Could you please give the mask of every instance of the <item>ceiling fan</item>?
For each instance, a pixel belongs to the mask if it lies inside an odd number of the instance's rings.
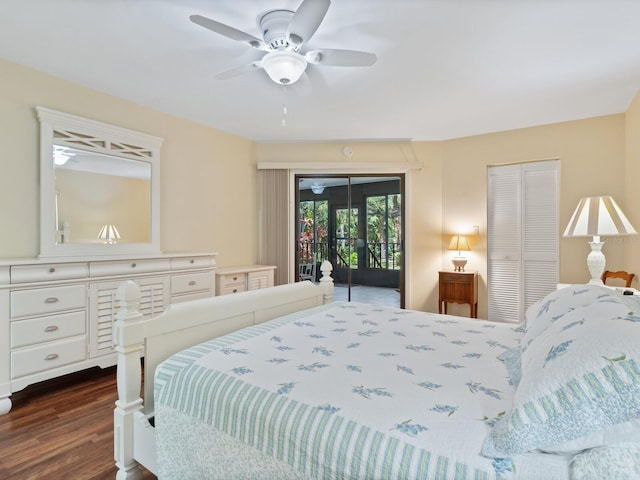
[[[337,49],[320,49],[304,51],[304,46],[314,34],[322,22],[330,5],[330,0],[303,0],[295,12],[288,10],[271,10],[264,14],[258,22],[262,35],[261,39],[235,28],[200,15],[191,15],[190,20],[199,25],[223,36],[245,44],[253,48],[267,52],[260,60],[228,70],[217,75],[217,79],[227,79],[260,68],[264,69],[273,81],[282,85],[290,85],[298,81],[305,72],[308,64],[332,66],[371,66],[378,60],[375,54],[361,51]]]

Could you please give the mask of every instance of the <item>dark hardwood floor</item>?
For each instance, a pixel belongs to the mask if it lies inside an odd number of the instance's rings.
[[[0,479],[22,480],[43,479],[52,480],[115,479],[116,471],[113,456],[113,409],[117,397],[116,384],[116,371],[114,367],[103,370],[96,368],[30,386],[12,396],[13,408],[8,414],[0,417]],[[157,478],[148,471],[144,471],[144,480]]]

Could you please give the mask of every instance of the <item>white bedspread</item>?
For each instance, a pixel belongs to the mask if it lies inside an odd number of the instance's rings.
[[[351,303],[336,303],[314,309],[305,315],[296,314],[210,341],[176,355],[161,365],[156,374],[156,425],[161,479],[216,478],[230,480],[238,478],[383,479],[482,479],[515,478],[515,460],[484,458],[479,452],[489,428],[510,407],[513,393],[505,366],[495,357],[517,344],[521,335],[515,325]],[[555,478],[547,469],[545,478]]]

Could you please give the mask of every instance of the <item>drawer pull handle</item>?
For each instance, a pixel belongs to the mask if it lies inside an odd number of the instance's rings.
[[[55,268],[52,267],[49,269],[49,273],[53,273],[55,272]]]
[[[51,326],[47,326],[44,330],[46,332],[54,332],[58,330],[60,328],[56,325],[49,325]]]
[[[58,358],[59,356],[58,354],[52,353],[54,354],[50,354],[45,357],[45,360],[48,361],[54,360]]]
[[[233,279],[235,282],[238,278],[239,277],[233,277]]]
[[[233,293],[236,293],[238,290],[237,289],[233,289]]]
[[[196,281],[193,280],[188,283],[189,286],[193,286],[196,285]]]
[[[136,263],[135,262],[131,264],[131,267],[134,268],[136,267]]]
[[[57,303],[60,300],[56,297],[49,297],[44,300],[44,303],[49,304]]]
[[[191,259],[190,262],[190,264],[194,264],[194,259]]]

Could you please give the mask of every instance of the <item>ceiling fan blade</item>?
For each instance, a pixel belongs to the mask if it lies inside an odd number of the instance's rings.
[[[219,80],[225,80],[230,79],[254,71],[259,70],[262,66],[261,62],[254,62],[247,64],[241,65],[219,73],[213,77]]]
[[[306,52],[305,57],[309,63],[331,66],[372,66],[377,60],[377,56],[372,53],[352,50],[332,49],[322,49]]]
[[[266,44],[261,40],[249,34],[222,23],[213,20],[199,15],[192,15],[188,18],[194,23],[221,35],[236,41],[247,44],[252,47],[263,50],[269,50]]]
[[[309,40],[314,34],[322,22],[326,14],[331,2],[330,0],[304,0],[295,13],[287,29],[287,38],[290,44],[296,47],[301,45]]]

